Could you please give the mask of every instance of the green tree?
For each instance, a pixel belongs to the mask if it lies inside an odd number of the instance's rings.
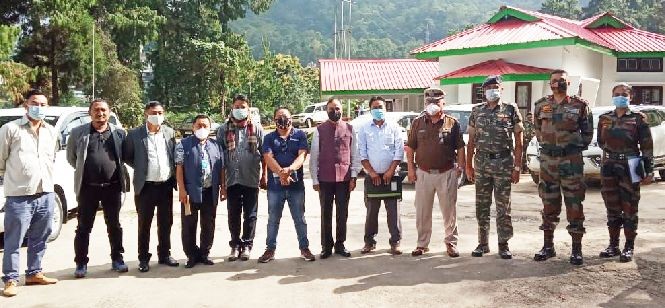
[[[579,0],[547,0],[542,3],[540,11],[544,13],[558,16],[575,20],[579,19],[582,15],[582,9]]]

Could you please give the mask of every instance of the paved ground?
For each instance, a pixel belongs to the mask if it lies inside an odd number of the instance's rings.
[[[138,273],[136,257],[136,214],[131,200],[124,206],[121,217],[125,233],[125,257],[130,267],[129,273],[119,274],[110,271],[109,249],[101,212],[97,217],[97,224],[93,231],[90,252],[89,277],[80,280],[74,279],[73,240],[76,220],[64,225],[61,236],[49,246],[44,262],[47,273],[62,280],[58,285],[43,287],[21,287],[19,295],[12,299],[0,298],[0,307],[215,307],[270,305],[280,307],[321,306],[325,307],[352,306],[366,307],[429,306],[593,306],[608,307],[647,306],[660,307],[665,301],[664,247],[665,225],[665,182],[643,188],[640,215],[640,225],[635,262],[623,264],[615,260],[601,260],[596,255],[607,243],[604,209],[598,188],[590,188],[585,205],[587,233],[584,239],[585,266],[576,267],[569,265],[570,239],[563,227],[556,232],[555,239],[558,257],[543,263],[536,263],[530,259],[542,244],[542,235],[538,229],[540,204],[535,187],[528,176],[522,176],[522,183],[514,186],[513,217],[515,234],[510,246],[517,257],[508,261],[497,259],[496,245],[492,245],[492,254],[482,258],[471,258],[470,253],[476,244],[476,229],[473,186],[460,189],[458,210],[461,258],[452,259],[444,255],[441,214],[435,211],[434,230],[430,254],[416,259],[408,255],[393,257],[388,254],[388,233],[385,224],[380,226],[379,251],[371,255],[361,256],[365,210],[362,201],[362,182],[352,195],[347,246],[354,253],[351,259],[336,257],[309,263],[300,260],[295,233],[290,216],[285,211],[278,240],[277,260],[269,264],[257,264],[256,259],[262,252],[266,233],[267,209],[265,192],[261,192],[256,247],[249,262],[225,262],[224,257],[229,252],[225,204],[218,210],[216,240],[211,254],[216,262],[214,266],[198,266],[193,269],[160,267],[154,261],[150,273]],[[416,235],[413,201],[414,191],[407,191],[401,205],[404,236],[402,246],[406,253],[414,248]],[[313,191],[307,190],[307,217],[312,251],[318,252],[320,238],[318,198]],[[175,218],[173,237],[173,257],[185,262],[180,242],[180,221]],[[22,250],[22,267],[25,263],[25,250]],[[385,221],[385,212],[381,211],[381,221]],[[157,243],[153,236],[153,253]],[[494,234],[490,243],[497,242]]]

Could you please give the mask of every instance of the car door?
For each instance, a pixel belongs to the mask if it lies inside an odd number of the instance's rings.
[[[648,110],[644,112],[647,116],[648,123],[651,131],[653,143],[653,152],[656,162],[661,161],[665,158],[665,123],[664,125],[665,117],[665,110],[654,109],[652,110]]]
[[[326,105],[321,105],[316,107],[313,116],[313,120],[318,123],[326,121],[328,119],[327,114]]]

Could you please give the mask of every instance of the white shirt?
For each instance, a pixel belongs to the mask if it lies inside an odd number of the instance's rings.
[[[38,136],[32,129],[26,115],[21,118],[10,122],[0,128],[0,176],[3,176],[5,196],[23,196],[32,195],[43,192],[54,192],[53,171],[55,156],[59,146],[57,131],[49,124],[42,120]]]
[[[148,166],[146,178],[146,181],[153,182],[162,182],[169,179],[171,170],[169,163],[168,154],[166,146],[166,140],[161,130],[160,130],[155,133],[149,131],[146,124],[146,128],[148,136],[147,150],[148,158]]]

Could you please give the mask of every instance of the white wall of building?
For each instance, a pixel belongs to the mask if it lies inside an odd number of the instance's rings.
[[[632,85],[655,86],[665,86],[665,72],[651,73],[644,72],[634,73],[623,73],[617,72],[617,59],[612,56],[602,54],[581,46],[560,46],[551,47],[493,52],[440,57],[439,61],[440,73],[445,74],[466,67],[490,60],[502,59],[508,62],[538,67],[555,69],[562,68],[569,72],[571,83],[569,94],[577,94],[581,82],[583,86],[583,97],[589,100],[591,106],[606,106],[611,104],[611,88],[622,81]],[[448,102],[453,103],[467,104],[472,102],[471,84],[442,86],[448,94]],[[548,81],[532,81],[532,103],[544,96],[551,94]],[[504,99],[511,101],[515,101],[514,83],[505,82],[504,87]]]

